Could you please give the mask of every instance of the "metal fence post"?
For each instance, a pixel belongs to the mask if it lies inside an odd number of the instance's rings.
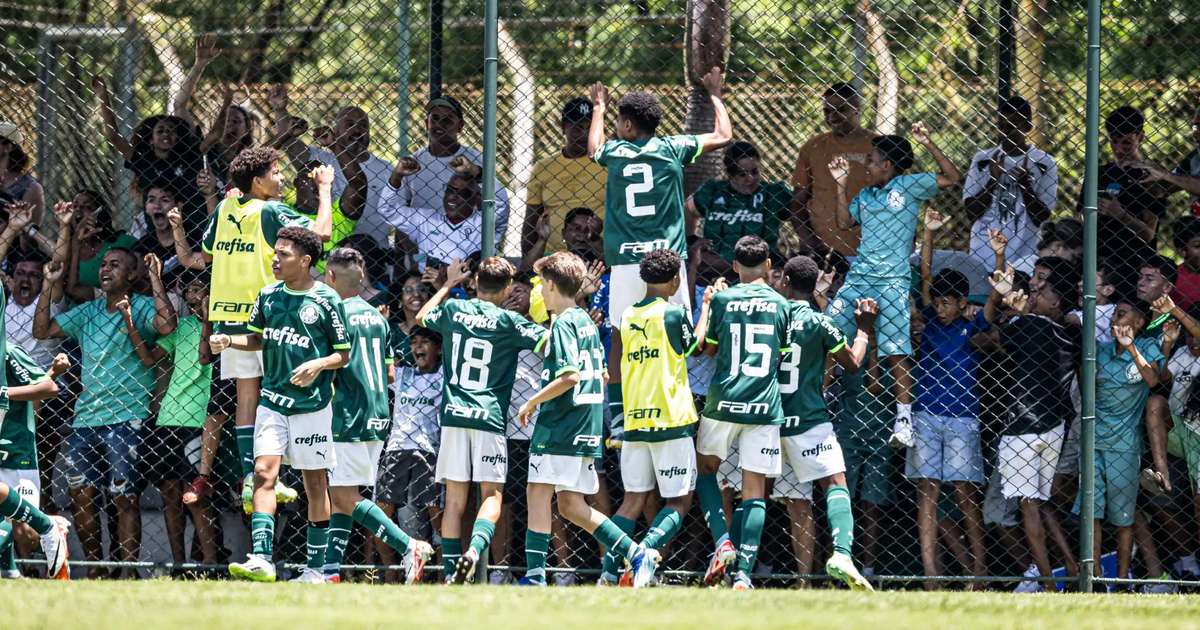
[[[495,234],[496,148],[497,82],[498,50],[498,11],[497,0],[486,0],[485,5],[484,28],[484,133],[483,152],[483,190],[482,256],[487,257],[494,255],[496,250]]]

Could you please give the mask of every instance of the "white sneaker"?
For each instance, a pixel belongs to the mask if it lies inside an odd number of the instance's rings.
[[[1037,593],[1043,590],[1040,582],[1033,580],[1024,580],[1017,585],[1014,589],[1013,593]],[[1030,564],[1023,573],[1023,577],[1030,578],[1037,578],[1041,576],[1040,572],[1035,564]]]
[[[825,569],[827,574],[843,582],[853,591],[875,591],[872,586],[856,568],[851,557],[843,553],[834,553],[826,562]]]
[[[431,546],[426,542],[418,540],[413,540],[409,545],[403,560],[403,564],[405,567],[405,583],[411,585],[421,581],[426,564],[433,556],[434,552]]]
[[[321,570],[306,567],[301,573],[300,575],[290,580],[291,583],[310,584],[325,584],[326,582],[323,572]]]
[[[260,555],[250,554],[244,563],[230,563],[229,568],[230,576],[235,579],[263,582],[276,582],[275,566]]]
[[[497,586],[510,584],[513,580],[510,572],[498,569],[495,569],[489,572],[489,584]]]
[[[754,588],[749,576],[746,573],[739,571],[734,579],[732,587],[733,591],[746,591],[753,590]]]
[[[571,573],[558,572],[554,574],[554,582],[556,587],[570,587],[575,586],[577,582],[575,574]]]
[[[888,443],[890,447],[897,450],[911,448],[915,446],[915,435],[912,426],[911,419],[898,416],[894,422],[893,431]]]
[[[40,537],[41,547],[47,559],[47,578],[59,580],[69,580],[68,547],[66,536],[70,524],[63,516],[49,516],[52,523],[51,531]]]
[[[1194,578],[1200,576],[1200,568],[1194,555],[1189,555],[1181,558],[1172,566],[1173,574],[1181,576]]]
[[[24,579],[24,577],[19,570],[13,569],[15,570],[8,570],[0,571],[0,579]]]

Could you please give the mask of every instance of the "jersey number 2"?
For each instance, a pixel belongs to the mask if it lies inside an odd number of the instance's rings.
[[[642,163],[632,163],[626,165],[622,171],[622,175],[627,179],[641,178],[640,182],[631,183],[626,186],[625,193],[626,207],[629,215],[634,217],[651,216],[655,214],[656,208],[653,204],[647,205],[637,205],[635,198],[637,194],[649,192],[653,189],[652,169],[650,165]]]

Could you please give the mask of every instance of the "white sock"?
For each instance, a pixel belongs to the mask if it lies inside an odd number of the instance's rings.
[[[902,420],[906,422],[911,422],[912,414],[912,404],[897,403],[896,411],[898,420]]]

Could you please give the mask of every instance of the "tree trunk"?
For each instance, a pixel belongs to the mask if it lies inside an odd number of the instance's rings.
[[[509,105],[508,115],[511,122],[509,181],[510,189],[508,230],[503,239],[503,255],[521,256],[521,233],[526,211],[526,188],[531,175],[534,159],[534,124],[536,105],[536,87],[533,70],[522,55],[517,43],[508,29],[504,20],[498,20],[498,49],[502,68],[506,69],[511,76],[512,92],[508,98],[500,101]]]
[[[1029,139],[1032,143],[1040,145],[1044,131],[1043,121],[1045,117],[1039,115],[1042,108],[1042,90],[1044,69],[1045,31],[1043,24],[1047,17],[1047,0],[1020,0],[1016,24],[1016,79],[1013,93],[1024,98],[1030,103],[1033,116],[1034,127]]]
[[[893,58],[888,47],[887,33],[882,20],[873,9],[869,0],[859,0],[856,7],[864,22],[867,46],[873,58],[878,76],[878,82],[876,96],[876,115],[874,129],[881,134],[894,134],[898,124],[898,99],[899,79]]]
[[[715,121],[715,114],[708,94],[699,79],[714,66],[726,69],[729,44],[729,0],[689,0],[687,21],[685,55],[685,79],[688,86],[688,98],[683,130],[685,134],[698,134],[711,132]],[[705,153],[695,163],[685,166],[684,177],[684,194],[689,195],[707,180],[721,175],[721,152]]]

